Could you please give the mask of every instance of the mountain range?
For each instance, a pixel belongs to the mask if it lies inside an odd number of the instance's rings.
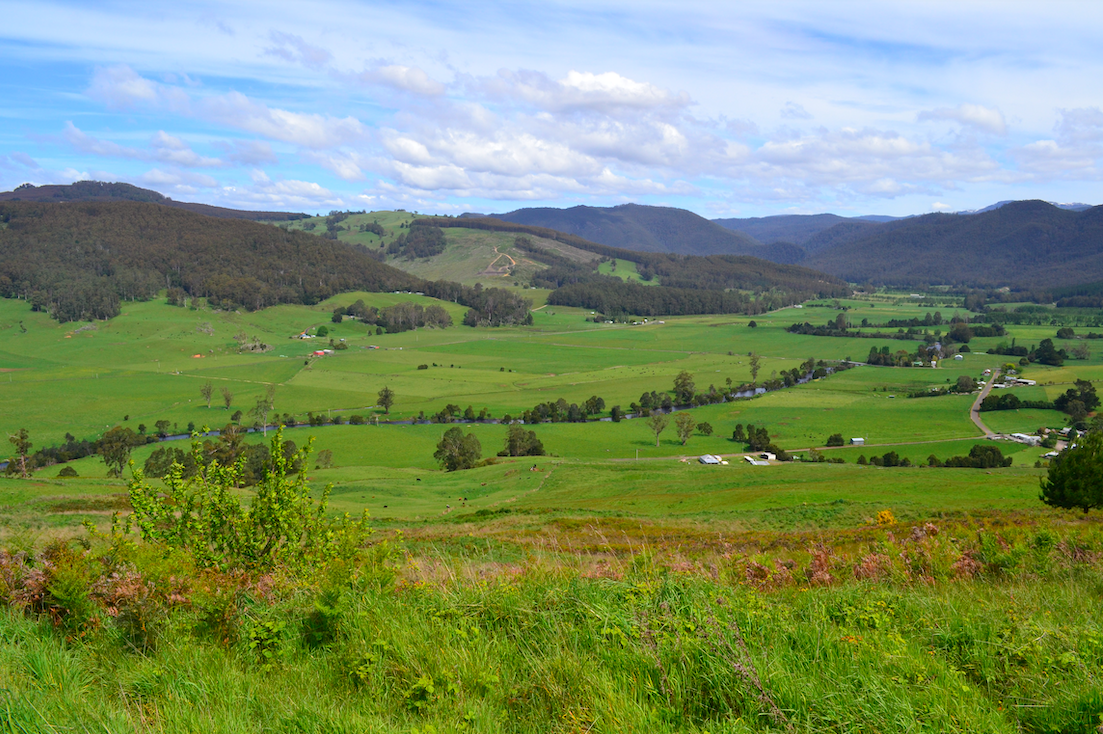
[[[629,204],[612,207],[527,208],[490,216],[505,223],[554,230],[605,246],[640,252],[699,256],[720,255],[750,256],[785,265],[797,264],[853,282],[913,287],[941,284],[975,287],[1009,286],[1037,290],[1067,288],[1103,280],[1103,207],[1035,201],[1000,202],[975,212],[940,213],[900,218],[874,216],[845,218],[834,214],[788,215],[761,218],[709,220],[691,212],[675,208]],[[11,192],[0,193],[0,202],[149,202],[218,218],[278,222],[305,218],[301,213],[244,211],[173,201],[156,192],[121,183],[81,182],[68,186],[22,186]],[[477,219],[484,215],[467,214],[460,219]]]
[[[500,219],[570,232],[602,244],[630,249],[688,254],[732,254],[751,255],[779,263],[803,265],[850,281],[909,287],[943,284],[978,287],[1007,286],[1034,289],[1050,289],[1103,280],[1103,208],[1080,204],[1054,204],[1042,201],[1003,202],[972,213],[939,213],[901,218],[883,217],[841,217],[833,214],[785,215],[767,218],[706,220],[683,210],[628,204],[611,208],[577,207],[566,209],[530,208],[495,216]],[[706,224],[730,230],[738,238],[724,238]]]

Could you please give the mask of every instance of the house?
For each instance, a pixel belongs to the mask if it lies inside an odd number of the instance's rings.
[[[864,445],[864,438],[859,437],[855,437],[850,439],[850,445]]]
[[[721,464],[721,457],[713,455],[706,454],[699,457],[698,461],[702,464],[711,465],[717,465]]]
[[[965,357],[961,354],[957,354],[955,355],[954,356],[954,360],[957,361],[963,361]]]
[[[325,352],[322,350],[317,350],[313,352],[312,351],[312,356],[325,356]]]
[[[770,452],[762,452],[759,456],[761,459],[769,461],[776,461],[776,455]]]

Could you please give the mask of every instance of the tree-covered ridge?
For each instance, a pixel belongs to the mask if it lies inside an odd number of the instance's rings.
[[[220,306],[258,309],[280,303],[312,304],[336,294],[354,290],[377,291],[421,289],[421,280],[377,261],[367,253],[350,245],[243,220],[216,219],[151,203],[127,202],[46,203],[6,202],[0,205],[0,296],[26,298],[61,321],[113,317],[121,300],[148,300],[163,288],[176,288]]]
[[[1006,285],[1033,288],[1054,288],[1103,280],[1103,206],[1080,211],[1065,210],[1042,201],[1021,201],[975,215],[932,214],[859,229],[810,255],[803,263],[855,282],[870,282],[915,287],[927,284],[955,284],[975,286]],[[836,227],[817,234],[821,239],[830,237]]]
[[[631,313],[642,316],[693,313],[759,313],[758,307],[748,307],[749,299],[739,294],[688,296],[665,291],[673,290],[746,291],[761,295],[753,300],[774,308],[815,297],[840,297],[850,293],[845,281],[798,265],[779,264],[755,257],[730,255],[689,256],[666,253],[645,253],[605,246],[557,231],[485,218],[460,218],[434,217],[415,220],[418,224],[512,232],[518,234],[515,245],[525,250],[535,259],[551,267],[533,275],[533,285],[555,289],[570,286],[570,290],[552,295],[557,305],[580,305],[610,313]],[[638,285],[626,290],[619,279],[597,274],[594,263],[578,263],[535,245],[525,235],[557,241],[600,256],[635,262],[643,279],[658,278],[664,288],[645,288],[656,293],[642,294]],[[611,310],[606,310],[595,303],[602,303]]]
[[[764,257],[780,262],[795,262],[804,256],[802,248],[787,244],[768,246],[741,232],[731,230],[684,209],[633,204],[626,204],[607,208],[580,206],[565,209],[545,208],[528,208],[494,216],[504,221],[549,228],[585,238],[605,245],[638,251],[690,255],[733,254]]]
[[[69,185],[54,185],[34,186],[26,183],[10,192],[0,193],[0,201],[26,201],[60,203],[65,202],[110,201],[128,201],[156,203],[197,213],[220,218],[245,219],[255,221],[291,221],[307,218],[307,213],[238,210],[196,203],[175,201],[155,191],[119,182],[79,181]]]

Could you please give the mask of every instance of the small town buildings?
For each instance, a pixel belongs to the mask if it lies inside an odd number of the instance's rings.
[[[1040,444],[1041,440],[1040,436],[1020,433],[1013,433],[1009,435],[1012,440],[1032,446],[1036,446]]]

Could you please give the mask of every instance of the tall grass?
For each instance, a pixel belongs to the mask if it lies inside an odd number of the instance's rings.
[[[334,563],[305,577],[283,573],[231,575],[197,569],[186,556],[117,540],[34,556],[4,555],[0,564],[0,688],[0,731],[581,732],[887,732],[1090,732],[1103,723],[1103,532],[1092,524],[976,533],[965,527],[896,529],[856,545],[820,546],[747,556],[729,553],[676,562],[661,548],[640,548],[601,555],[540,551],[503,555],[500,548],[459,543],[419,550],[391,543],[374,546],[355,562]],[[57,597],[53,579],[87,577],[86,596],[96,608],[81,620],[65,605],[82,604],[70,582]]]

